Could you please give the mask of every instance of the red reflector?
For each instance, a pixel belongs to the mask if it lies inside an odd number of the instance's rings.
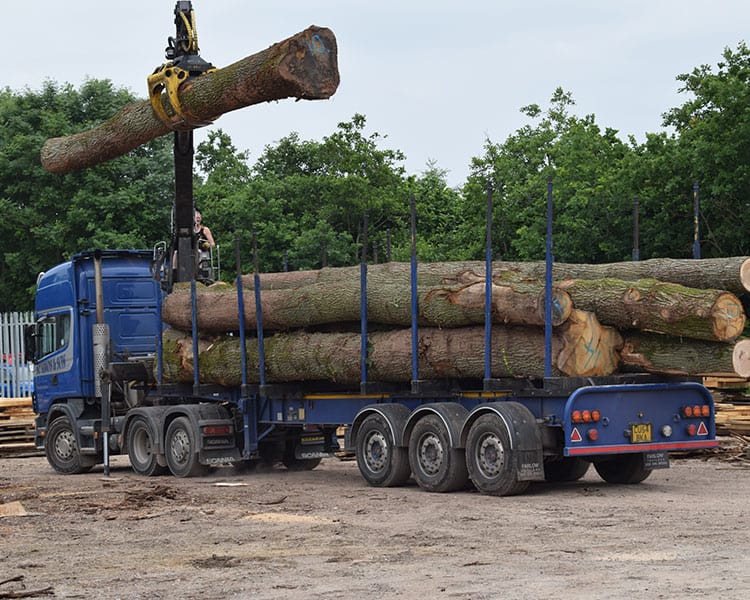
[[[704,417],[709,417],[710,415],[710,406],[708,405],[703,405],[701,408],[701,415]]]
[[[695,424],[691,424],[687,426],[686,431],[689,436],[695,436],[697,432],[697,428]]]
[[[203,435],[227,435],[231,433],[231,425],[208,425],[201,428]]]
[[[572,416],[572,421],[576,423],[578,423],[582,422],[582,418],[581,411],[575,410],[577,411],[573,411]]]
[[[598,431],[595,429],[589,429],[587,433],[587,436],[590,441],[594,441],[598,440]]]

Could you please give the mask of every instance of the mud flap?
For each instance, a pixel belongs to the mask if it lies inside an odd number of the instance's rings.
[[[663,469],[671,467],[668,455],[666,452],[649,452],[644,454],[643,458],[644,464],[644,468],[652,470],[657,469]]]

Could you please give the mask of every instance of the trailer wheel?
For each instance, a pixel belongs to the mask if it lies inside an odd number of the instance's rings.
[[[474,422],[469,431],[466,442],[466,460],[469,476],[479,491],[486,494],[497,496],[505,496],[521,494],[529,487],[529,481],[518,481],[518,473],[511,446],[508,432],[504,423],[498,415],[491,413],[482,415]]]
[[[450,435],[443,421],[435,415],[427,415],[419,420],[414,426],[409,443],[409,462],[412,473],[419,486],[428,491],[435,492],[449,492],[464,488],[469,480],[464,451],[451,446]]]
[[[590,462],[578,457],[565,457],[560,460],[545,462],[544,469],[545,480],[548,482],[570,482],[580,480],[588,471],[591,464]]]
[[[620,484],[636,484],[641,482],[648,478],[652,471],[644,466],[644,453],[627,454],[617,455],[594,464],[596,471],[603,480],[609,483]]]
[[[358,467],[363,477],[370,485],[380,487],[395,487],[403,484],[408,480],[411,473],[408,458],[408,449],[395,445],[389,426],[383,417],[377,414],[371,414],[365,418],[358,431],[355,448]]]
[[[48,461],[54,470],[62,474],[78,474],[90,471],[95,463],[95,458],[81,455],[70,419],[64,415],[57,418],[48,426],[45,441],[45,453]]]
[[[168,470],[165,466],[159,465],[155,451],[154,453],[153,433],[148,423],[145,419],[139,417],[134,419],[129,426],[127,436],[127,442],[128,454],[131,466],[136,473],[143,476],[153,476],[165,474]]]
[[[174,419],[167,428],[166,439],[166,461],[172,474],[177,477],[191,477],[205,474],[209,468],[199,463],[196,436],[190,421],[187,417],[182,416]]]

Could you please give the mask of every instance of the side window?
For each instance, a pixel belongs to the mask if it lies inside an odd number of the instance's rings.
[[[69,311],[64,313],[48,314],[39,321],[40,329],[40,339],[38,343],[40,359],[65,347],[70,341],[71,319]]]

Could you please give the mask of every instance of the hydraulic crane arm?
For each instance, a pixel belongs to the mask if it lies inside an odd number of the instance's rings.
[[[178,91],[180,86],[191,78],[197,77],[214,70],[213,66],[200,57],[192,1],[178,0],[174,9],[176,32],[175,37],[169,37],[165,54],[168,62],[158,67],[148,79],[150,101],[155,113],[174,133],[174,162],[175,186],[171,243],[167,257],[170,262],[167,285],[169,290],[173,281],[189,281],[195,277],[196,267],[196,239],[194,233],[193,166],[194,145],[193,129],[210,123],[193,118],[180,104]]]

